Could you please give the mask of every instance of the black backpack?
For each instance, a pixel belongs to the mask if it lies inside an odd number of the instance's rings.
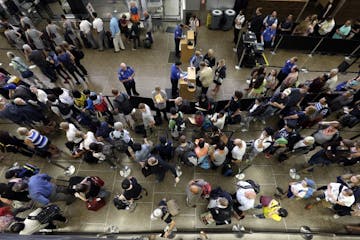
[[[119,210],[123,210],[127,208],[130,205],[125,201],[121,200],[117,197],[116,196],[113,200],[113,203],[115,207]]]
[[[60,209],[58,206],[53,204],[45,207],[41,209],[43,210],[36,216],[29,216],[28,218],[32,220],[37,220],[42,224],[50,223],[53,219],[54,221],[54,217],[59,214],[61,210]]]
[[[59,99],[57,104],[54,104],[52,105],[58,108],[60,113],[63,115],[67,115],[69,114],[71,110],[69,105],[60,101]]]
[[[252,186],[239,186],[240,188],[247,189],[254,189],[254,190],[257,195],[260,191],[260,185],[256,183],[252,180],[244,180]]]

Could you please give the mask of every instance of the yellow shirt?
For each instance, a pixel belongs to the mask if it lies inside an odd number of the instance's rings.
[[[266,219],[267,218],[271,218],[276,221],[281,221],[282,217],[278,215],[277,211],[280,209],[279,201],[278,203],[274,198],[269,204],[268,206],[264,207],[263,208],[263,213]]]

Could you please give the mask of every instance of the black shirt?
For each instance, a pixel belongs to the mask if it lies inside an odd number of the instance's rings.
[[[28,196],[28,191],[16,192],[12,190],[12,188],[15,183],[13,182],[9,182],[8,184],[2,183],[3,186],[1,186],[2,192],[0,192],[0,197],[5,198],[11,200],[16,200],[22,202],[26,202],[30,201],[30,200]]]
[[[130,190],[126,190],[123,192],[123,196],[128,200],[129,200],[133,199],[138,198],[141,193],[142,189],[142,187],[137,181],[135,178],[130,178],[132,179],[129,179],[131,183],[132,187]]]
[[[252,19],[251,24],[250,30],[255,33],[260,33],[263,26],[263,21],[264,19],[262,15],[257,15]]]
[[[230,101],[229,110],[230,111],[233,113],[237,111],[239,109],[240,111],[240,104],[241,106],[240,100],[239,98],[236,102],[235,99],[232,97]]]
[[[288,97],[287,107],[291,107],[296,106],[299,102],[306,94],[307,93],[301,93],[299,88],[293,88],[291,89],[291,93]]]

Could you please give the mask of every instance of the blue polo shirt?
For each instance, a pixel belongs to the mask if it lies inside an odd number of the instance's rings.
[[[177,38],[181,38],[183,33],[182,29],[180,25],[177,25],[175,29],[174,36],[175,40]]]
[[[128,66],[127,66],[126,70],[124,70],[121,68],[119,69],[118,74],[119,79],[122,83],[123,80],[127,80],[129,77],[133,75],[134,71],[134,69]]]
[[[271,42],[273,37],[276,35],[276,29],[273,30],[271,27],[267,27],[262,34],[263,36],[264,42]]]
[[[180,79],[180,75],[181,71],[174,63],[171,67],[171,79],[175,79],[179,80]]]

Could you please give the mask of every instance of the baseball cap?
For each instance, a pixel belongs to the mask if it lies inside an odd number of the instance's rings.
[[[150,217],[152,221],[153,220],[156,220],[162,217],[163,215],[163,213],[161,209],[160,208],[156,208],[152,213]]]

